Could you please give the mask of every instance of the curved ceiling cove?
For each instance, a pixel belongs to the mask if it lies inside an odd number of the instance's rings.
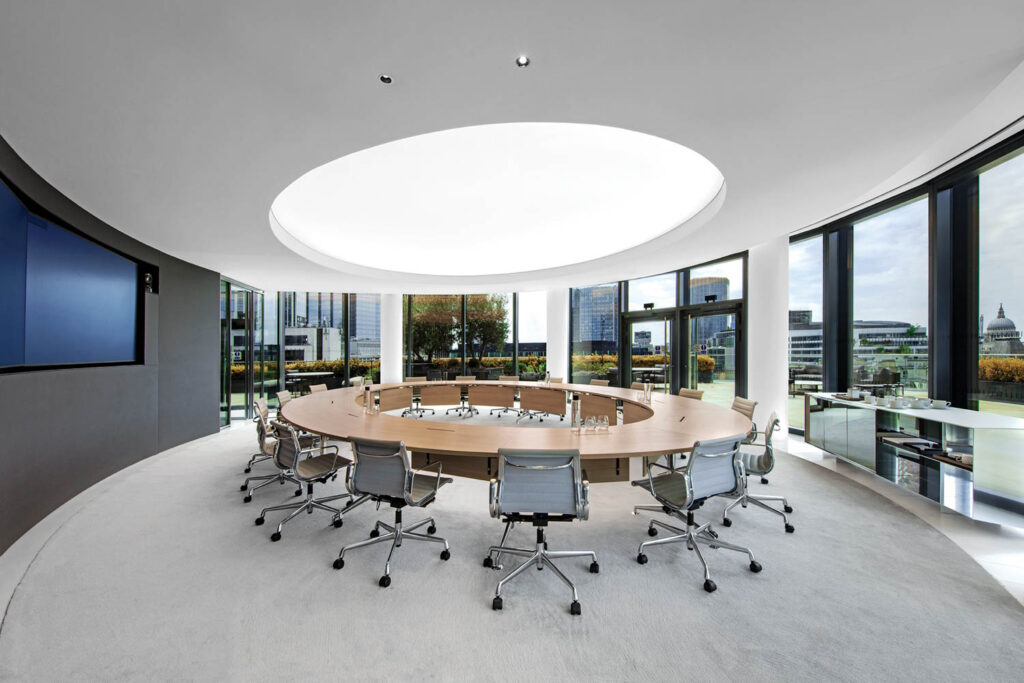
[[[723,188],[724,178],[714,164],[690,148],[658,137],[615,127],[585,123],[496,123],[452,129],[410,137],[352,153],[307,172],[282,191],[272,203],[269,223],[280,241],[307,258],[349,273],[368,270],[439,277],[476,277],[535,272],[608,258],[676,230],[712,204]]]

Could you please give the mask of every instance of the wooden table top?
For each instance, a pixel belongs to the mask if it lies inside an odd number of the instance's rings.
[[[712,439],[747,433],[752,427],[750,420],[730,409],[703,401],[664,394],[653,394],[650,407],[636,401],[632,390],[613,387],[535,382],[467,381],[430,382],[429,386],[466,385],[515,386],[521,391],[532,389],[560,389],[574,393],[615,398],[629,405],[629,414],[649,417],[627,424],[612,426],[605,432],[573,432],[570,428],[476,425],[469,422],[439,422],[406,418],[385,414],[365,415],[362,406],[363,389],[354,387],[331,390],[292,399],[280,410],[287,421],[307,431],[344,440],[354,437],[403,441],[409,450],[443,455],[496,456],[498,448],[537,449],[579,449],[582,458],[596,459],[652,456],[689,451],[696,441]],[[423,383],[371,385],[371,391],[408,387],[423,388]]]

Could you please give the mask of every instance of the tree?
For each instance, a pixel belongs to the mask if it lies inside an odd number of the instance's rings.
[[[468,295],[466,301],[467,312],[466,329],[466,336],[469,347],[467,355],[475,361],[474,365],[478,364],[489,346],[493,347],[499,355],[503,352],[509,329],[507,317],[507,296],[499,294],[484,295]]]
[[[448,357],[453,346],[458,342],[459,332],[458,320],[461,315],[461,297],[456,295],[414,295],[412,306],[411,337],[411,350],[417,362],[433,362],[435,356]]]

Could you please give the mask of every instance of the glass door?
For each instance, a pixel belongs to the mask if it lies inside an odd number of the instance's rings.
[[[229,426],[231,417],[230,413],[231,395],[230,383],[231,377],[231,358],[229,321],[230,301],[230,284],[221,280],[220,287],[220,395],[219,419],[221,427]]]
[[[683,381],[687,387],[704,391],[703,400],[730,407],[736,394],[736,344],[737,312],[730,311],[705,315],[691,314],[686,318],[688,331],[688,355]]]
[[[672,391],[672,379],[675,374],[673,365],[672,340],[672,318],[667,316],[630,321],[628,330],[630,347],[629,362],[629,384],[651,382],[655,392],[668,393]]]
[[[231,284],[230,289],[230,311],[229,326],[231,362],[230,371],[230,390],[231,394],[230,409],[232,419],[245,419],[251,417],[251,408],[254,398],[253,291]]]

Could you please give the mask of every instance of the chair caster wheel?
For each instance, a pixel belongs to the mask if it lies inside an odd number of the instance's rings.
[[[243,472],[247,474],[251,472],[251,467],[246,467]]]
[[[339,570],[343,568],[345,563],[343,558],[338,558],[334,560],[333,565],[332,565],[334,569]]]
[[[276,542],[280,540],[282,536],[280,532],[274,532],[271,536],[270,538],[272,542]]]
[[[722,523],[723,526],[727,527],[731,527],[732,523],[732,520],[728,518],[723,518]]]
[[[254,522],[256,526],[260,526],[264,524],[265,522],[265,518],[263,517],[257,517]]]
[[[570,606],[570,615],[581,615],[581,607],[579,602],[574,600]]]
[[[343,520],[342,518],[338,518],[333,521],[333,526],[336,528],[341,528],[343,525]]]
[[[793,533],[795,530],[794,525],[786,523],[785,528],[786,533]]]
[[[784,508],[784,512],[788,513],[792,513],[793,512],[793,508],[791,506],[787,505],[785,505]]]
[[[763,567],[759,562],[755,561],[751,561],[749,567],[750,571],[754,573],[758,573],[762,571]]]
[[[636,559],[638,563],[642,565],[647,563],[648,562],[648,558],[645,554],[641,553],[639,553]]]
[[[302,495],[302,489],[298,489],[294,492],[294,496],[298,496]]]
[[[378,529],[374,528],[369,534],[369,538],[374,538],[379,537],[380,533]]]
[[[492,602],[492,610],[499,611],[503,609],[503,601],[501,597],[495,597]]]
[[[653,537],[657,536],[658,532],[656,528],[652,526],[653,527],[649,527],[647,532],[649,536]]]
[[[760,479],[760,483],[763,484],[767,485],[769,482],[769,480],[765,477],[761,477]]]
[[[385,588],[391,586],[391,579],[389,575],[384,575],[379,579],[378,584],[380,587]]]
[[[710,593],[715,591],[717,588],[716,584],[710,579],[706,579],[703,585],[705,591]]]
[[[489,554],[488,556],[484,558],[482,563],[483,567],[488,568],[493,568],[494,563],[492,558]]]
[[[451,555],[450,551],[447,548],[440,553],[440,559],[446,561],[450,559]]]
[[[247,485],[243,483],[239,488],[239,491],[246,491],[247,489]]]
[[[596,574],[599,573],[600,569],[599,565],[596,561],[591,563],[589,569],[590,573]]]
[[[246,495],[243,499],[244,504],[245,503],[247,503],[251,502],[252,498],[252,496],[250,495]]]
[[[710,536],[714,538],[718,538],[719,536],[717,532],[710,528],[709,529],[708,527],[707,532]]]
[[[427,529],[427,534],[431,535],[435,534],[437,530],[435,525],[429,525]]]

